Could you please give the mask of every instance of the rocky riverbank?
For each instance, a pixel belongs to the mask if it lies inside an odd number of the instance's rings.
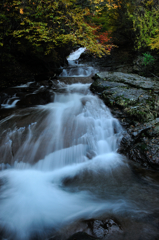
[[[119,119],[125,130],[125,133],[122,140],[120,145],[119,152],[127,156],[128,158],[141,163],[143,166],[148,167],[150,166],[155,169],[159,169],[159,83],[156,79],[142,77],[136,74],[131,74],[119,72],[99,72],[93,77],[94,81],[90,88],[93,93],[98,94],[101,99],[109,106],[112,111],[113,115]]]

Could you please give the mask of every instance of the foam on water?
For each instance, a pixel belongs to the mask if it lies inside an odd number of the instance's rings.
[[[117,120],[113,118],[108,108],[103,104],[101,100],[91,94],[89,90],[89,84],[77,84],[67,85],[59,83],[59,86],[63,88],[64,93],[56,93],[54,102],[37,108],[46,115],[40,123],[36,122],[26,127],[11,130],[3,132],[4,136],[0,149],[2,160],[1,169],[7,169],[0,172],[0,224],[6,233],[5,237],[13,239],[29,239],[31,235],[35,232],[41,235],[44,230],[56,229],[56,232],[60,227],[78,219],[86,219],[97,216],[104,211],[120,211],[127,208],[129,204],[121,199],[114,202],[110,201],[104,201],[86,191],[68,192],[63,189],[63,180],[69,178],[74,178],[88,172],[92,172],[92,178],[96,178],[104,168],[105,173],[109,175],[118,167],[118,170],[124,166],[128,168],[120,155],[116,153],[122,130],[120,125]],[[43,148],[44,158],[35,162],[35,156],[39,154]],[[20,144],[13,156],[13,146],[16,142]],[[5,120],[10,122],[10,119]],[[47,138],[47,144],[45,144]]]
[[[88,77],[96,73],[96,70],[92,67],[85,67],[81,66],[83,67],[76,67],[67,69],[63,69],[63,71],[60,75],[60,77]]]
[[[69,85],[59,82],[57,86],[60,90],[55,92],[54,102],[30,109],[26,109],[23,113],[15,114],[0,121],[0,127],[2,130],[0,138],[1,171],[0,172],[0,228],[4,239],[13,240],[27,240],[37,235],[43,239],[50,234],[52,236],[63,227],[69,225],[75,221],[97,218],[103,214],[123,214],[124,212],[135,213],[139,212],[137,204],[130,200],[135,191],[139,192],[134,187],[131,191],[132,183],[132,179],[131,172],[126,160],[117,151],[123,130],[117,119],[112,116],[110,111],[100,99],[89,91],[90,84],[77,83]],[[22,127],[11,127],[13,123],[18,122],[18,117],[23,124],[25,118],[32,122]],[[70,55],[69,60],[74,62],[84,49],[78,51]]]
[[[42,235],[44,230],[51,230],[55,229],[56,231],[68,223],[70,224],[77,219],[87,219],[98,216],[102,211],[121,211],[122,207],[127,208],[128,204],[124,201],[119,200],[115,202],[97,200],[96,197],[84,191],[71,193],[67,192],[60,188],[61,179],[62,179],[66,176],[77,173],[81,167],[72,166],[72,167],[63,168],[62,171],[47,173],[34,170],[5,170],[0,176],[6,181],[5,185],[1,187],[0,210],[1,213],[0,220],[1,227],[8,231],[6,236],[15,239],[28,239],[35,232]]]

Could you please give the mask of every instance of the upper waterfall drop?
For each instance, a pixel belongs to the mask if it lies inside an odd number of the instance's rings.
[[[69,61],[73,61],[79,59],[79,58],[81,55],[81,54],[87,49],[82,47],[77,50],[73,52],[68,56],[67,60]]]
[[[67,59],[68,61],[68,67],[63,69],[62,73],[58,76],[61,77],[89,77],[96,73],[97,71],[94,67],[83,64],[78,64],[78,60],[83,52],[85,52],[86,48],[82,47],[78,49],[70,54]]]

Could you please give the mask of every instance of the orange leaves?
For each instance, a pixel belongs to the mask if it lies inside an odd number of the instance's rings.
[[[99,41],[100,39],[101,44],[105,44],[109,42],[111,38],[112,37],[107,36],[109,35],[108,32],[105,32],[99,35]]]
[[[23,8],[20,8],[20,14],[24,14]]]

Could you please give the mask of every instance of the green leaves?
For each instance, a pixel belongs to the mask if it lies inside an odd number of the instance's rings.
[[[144,5],[137,8],[135,9],[134,13],[129,15],[133,23],[133,29],[135,33],[136,39],[135,44],[135,48],[137,49],[144,48],[150,46],[151,46],[152,40],[151,42],[151,38],[155,37],[156,33],[156,32],[159,28],[159,11],[158,7],[156,8],[153,6],[150,7],[146,1],[142,1]],[[151,8],[151,12],[150,10]]]
[[[149,65],[153,65],[155,61],[155,58],[149,53],[144,53],[143,56],[143,61],[142,65],[146,66]]]

